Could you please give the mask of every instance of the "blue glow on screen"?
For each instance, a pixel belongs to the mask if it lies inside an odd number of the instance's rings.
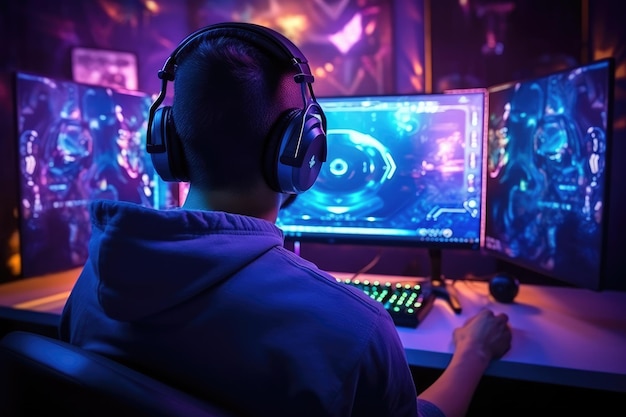
[[[84,265],[88,255],[88,243],[91,232],[88,204],[92,201],[102,199],[134,202],[149,207],[157,207],[160,200],[158,181],[145,147],[145,136],[151,99],[148,93],[118,90],[107,87],[83,84],[68,80],[51,78],[36,74],[17,73],[15,79],[15,103],[17,122],[17,138],[19,149],[20,251],[23,277],[29,277],[64,270]]]
[[[318,98],[328,121],[328,156],[317,180],[311,189],[296,198],[294,203],[280,212],[277,224],[284,232],[287,239],[374,244],[397,244],[411,246],[452,246],[477,248],[480,242],[482,178],[484,130],[485,93],[480,91],[449,94],[422,94],[383,96]]]
[[[541,77],[494,86],[489,89],[488,134],[485,215],[485,247],[488,252],[530,270],[583,287],[595,288],[599,286],[602,263],[602,246],[604,241],[608,152],[610,147],[610,122],[612,110],[613,65],[611,60],[603,60]]]

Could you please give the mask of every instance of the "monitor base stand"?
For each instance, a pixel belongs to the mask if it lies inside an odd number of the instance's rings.
[[[426,283],[427,285],[435,296],[444,300],[456,314],[461,314],[462,308],[454,289],[447,286],[441,272],[441,249],[429,249],[429,257],[431,265],[431,273],[430,280]]]

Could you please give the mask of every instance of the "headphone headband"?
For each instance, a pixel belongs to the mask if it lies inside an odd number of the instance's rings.
[[[194,32],[185,38],[173,52],[167,60],[159,74],[159,78],[168,77],[171,82],[174,78],[174,70],[179,54],[191,43],[202,36],[210,32],[212,37],[225,36],[241,38],[249,43],[255,44],[265,51],[274,51],[276,55],[281,55],[288,58],[299,70],[298,73],[306,78],[296,82],[303,82],[312,83],[314,79],[309,68],[307,59],[296,45],[283,35],[276,31],[266,27],[251,23],[237,22],[227,22],[210,25]],[[244,36],[244,34],[248,35],[254,34],[259,37]]]
[[[157,76],[162,80],[162,87],[160,93],[153,103],[149,111],[148,132],[146,146],[148,153],[165,153],[165,145],[161,143],[154,143],[151,131],[155,113],[166,97],[167,81],[174,81],[178,56],[190,44],[204,35],[210,32],[212,37],[223,36],[236,37],[253,44],[263,50],[272,52],[276,55],[286,57],[298,70],[294,78],[295,82],[301,84],[308,83],[309,92],[315,101],[315,97],[311,85],[314,81],[307,59],[296,45],[282,34],[272,29],[257,24],[242,22],[223,22],[210,25],[197,30],[184,38],[167,59]],[[246,36],[243,34],[254,34],[258,37]]]
[[[284,65],[290,64],[295,67],[294,81],[301,87],[302,107],[285,111],[274,124],[268,136],[263,158],[263,173],[269,186],[276,191],[289,194],[297,194],[311,187],[319,172],[321,165],[326,159],[326,118],[315,97],[312,86],[314,79],[307,60],[299,48],[283,35],[272,29],[252,23],[236,22],[226,22],[207,26],[196,31],[184,38],[167,59],[157,76],[163,81],[161,91],[150,108],[146,144],[146,150],[151,156],[156,170],[165,181],[189,181],[185,157],[180,138],[177,134],[170,106],[159,108],[166,96],[167,83],[175,80],[175,72],[183,51],[200,39],[213,39],[219,37],[235,38],[253,46],[279,60],[284,59]]]

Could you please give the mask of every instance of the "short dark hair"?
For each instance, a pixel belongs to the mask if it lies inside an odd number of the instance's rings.
[[[188,167],[189,176],[192,183],[213,189],[237,187],[244,189],[256,183],[262,174],[264,150],[270,130],[282,109],[277,108],[276,100],[280,93],[281,83],[286,74],[296,73],[292,66],[256,46],[246,32],[235,36],[223,35],[204,35],[193,41],[180,56],[176,70],[172,111],[175,126],[182,143]],[[294,88],[298,88],[294,81]]]

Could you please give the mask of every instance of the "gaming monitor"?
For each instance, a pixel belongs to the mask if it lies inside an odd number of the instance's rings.
[[[88,203],[96,199],[105,199],[129,201],[152,207],[158,203],[158,190],[155,173],[145,151],[145,134],[151,98],[146,94],[83,84],[31,74],[17,73],[15,77],[15,98],[19,167],[20,250],[22,267],[22,276],[26,277],[53,272],[83,265],[86,259],[90,225]]]
[[[432,248],[457,248],[478,249],[480,244],[482,176],[485,119],[484,115],[486,92],[477,90],[450,94],[413,94],[407,95],[322,97],[318,100],[327,117],[328,158],[312,188],[297,197],[293,203],[280,211],[277,222],[288,240],[377,245],[396,245]]]
[[[603,247],[605,240],[608,170],[612,120],[613,60],[606,59],[536,78],[489,87],[488,112],[488,144],[485,209],[485,250],[510,264],[580,287],[600,289],[603,270]]]

